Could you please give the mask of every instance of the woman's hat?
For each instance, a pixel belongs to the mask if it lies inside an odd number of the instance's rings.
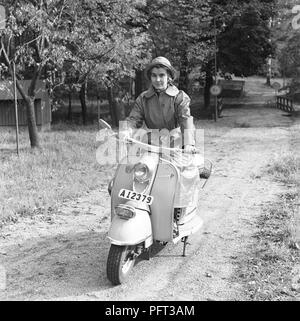
[[[158,66],[159,65],[160,65],[166,68],[170,73],[172,79],[173,81],[176,77],[176,71],[173,67],[168,59],[164,57],[160,56],[155,58],[154,58],[148,66],[146,67],[145,72],[146,75],[149,80],[150,80],[150,72],[153,68]]]

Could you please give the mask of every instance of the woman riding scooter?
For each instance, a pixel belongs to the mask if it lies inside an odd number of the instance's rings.
[[[165,243],[171,242],[175,244],[181,240],[184,244],[183,253],[184,257],[188,237],[199,230],[202,225],[202,220],[198,214],[198,196],[200,179],[198,174],[199,164],[204,165],[204,159],[195,147],[195,130],[189,106],[190,100],[187,94],[176,87],[172,83],[175,78],[175,70],[167,59],[163,57],[156,57],[146,69],[146,74],[151,83],[150,88],[139,96],[127,120],[127,130],[120,130],[118,140],[125,143],[127,148],[133,143],[133,153],[129,147],[130,155],[135,156],[130,162],[127,156],[120,160],[115,174],[109,185],[108,190],[111,197],[111,223],[108,235],[111,245],[107,261],[107,277],[115,285],[122,283],[126,278],[136,259],[141,253],[147,252],[150,259],[150,250],[154,241]],[[144,122],[149,130],[160,130],[158,140],[153,141],[152,131],[149,136],[147,131],[148,144],[131,137],[136,135],[132,130],[143,127]],[[161,146],[161,142],[167,142],[171,146]]]

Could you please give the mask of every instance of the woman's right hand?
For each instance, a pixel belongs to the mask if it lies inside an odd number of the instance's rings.
[[[132,134],[132,130],[131,129],[127,129],[125,130],[119,130],[118,134],[118,138],[124,140],[129,139],[127,138],[131,138]]]

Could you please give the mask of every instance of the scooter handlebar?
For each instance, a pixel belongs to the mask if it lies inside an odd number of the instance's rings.
[[[201,153],[200,149],[196,149],[195,152],[187,152],[182,149],[178,148],[173,148],[162,146],[151,145],[146,143],[144,143],[135,139],[129,137],[124,139],[118,139],[122,141],[127,141],[127,142],[136,144],[145,149],[150,150],[153,152],[159,153],[163,151],[167,151],[175,153],[196,154],[201,154]]]

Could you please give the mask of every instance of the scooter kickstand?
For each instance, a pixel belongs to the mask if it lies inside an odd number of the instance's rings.
[[[186,256],[185,251],[186,253],[186,246],[189,244],[190,246],[190,243],[187,242],[188,238],[188,236],[184,236],[186,237],[183,237],[182,242],[184,243],[183,250],[183,255],[181,256],[185,257]]]
[[[147,251],[147,257],[146,257],[148,261],[150,260],[151,252],[151,246],[150,246]]]

